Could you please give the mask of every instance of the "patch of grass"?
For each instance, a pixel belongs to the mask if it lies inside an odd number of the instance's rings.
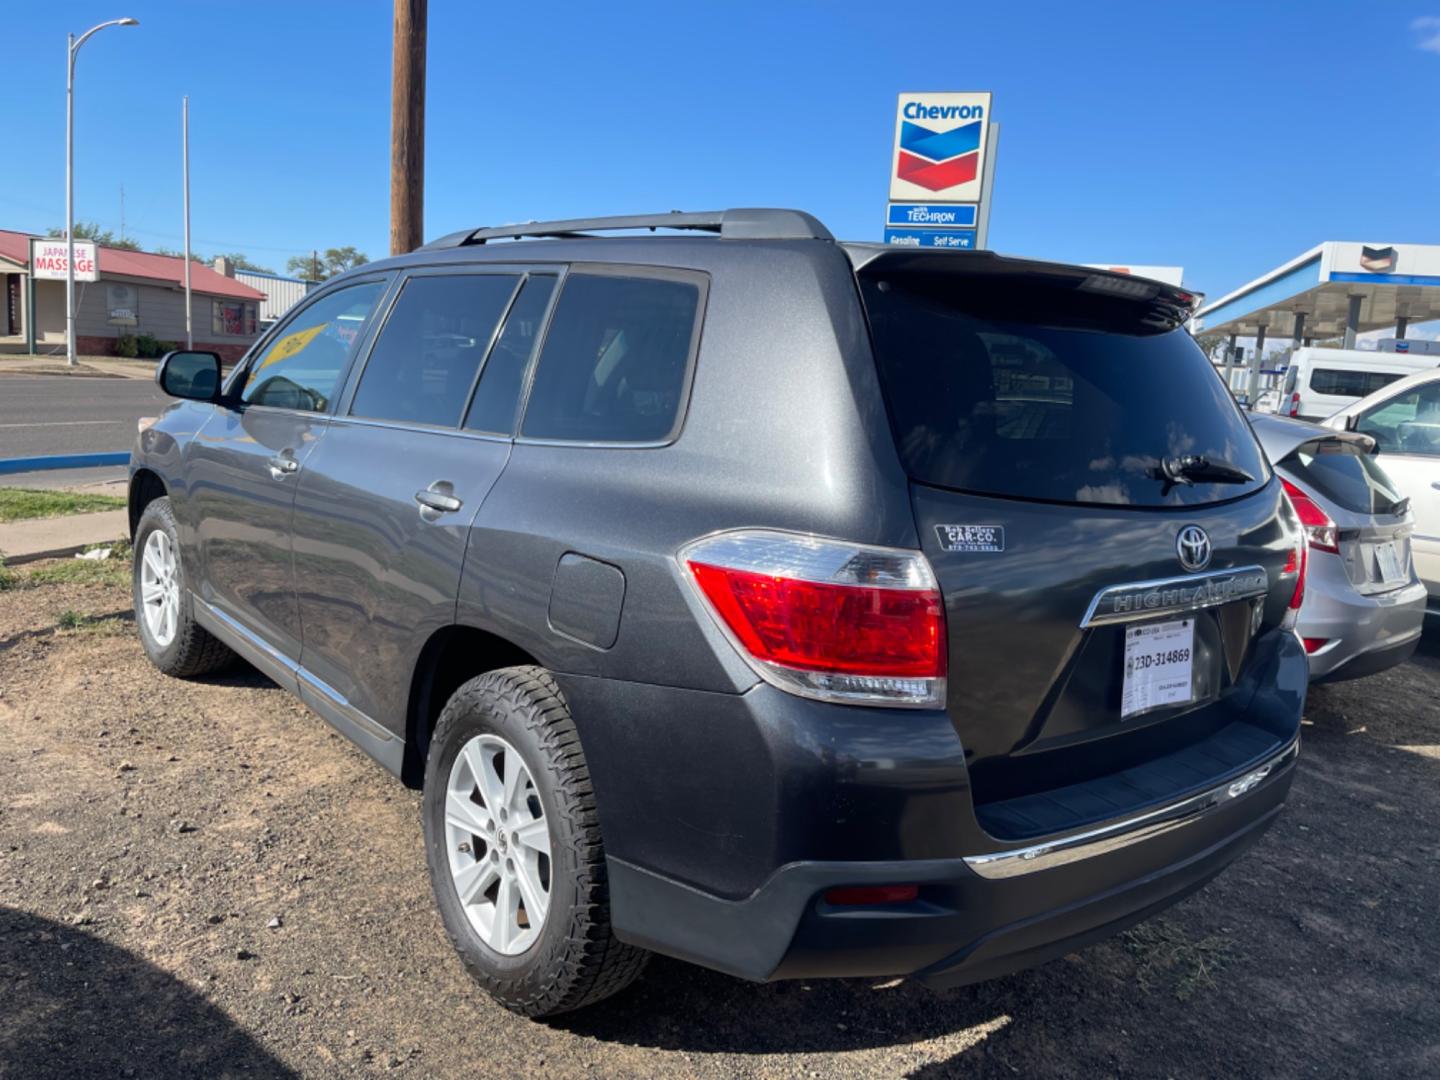
[[[59,491],[47,491],[17,488],[0,488],[0,522],[53,517],[103,510],[122,508],[126,505],[126,499],[117,496]]]
[[[1231,942],[1225,936],[1217,934],[1194,940],[1181,928],[1165,919],[1152,919],[1123,933],[1120,940],[1137,964],[1136,981],[1147,994],[1163,983],[1170,984],[1177,1001],[1188,1001],[1197,994],[1217,987],[1216,976],[1237,957]]]
[[[17,579],[15,573],[6,567],[3,556],[0,556],[0,592],[5,591],[15,585]]]
[[[127,632],[127,624],[128,612],[122,613],[96,616],[69,610],[62,612],[57,621],[57,628],[65,633],[96,637],[111,636]]]
[[[22,568],[11,572],[13,578],[9,588],[34,587],[57,584],[107,584],[124,586],[130,581],[129,558],[116,558],[112,555],[108,560],[67,559],[30,569]]]

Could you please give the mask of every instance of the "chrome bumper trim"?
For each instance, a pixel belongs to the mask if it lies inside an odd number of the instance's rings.
[[[1215,808],[1251,793],[1263,786],[1298,756],[1299,739],[1298,735],[1286,748],[1260,765],[1227,782],[1174,804],[1088,831],[1022,848],[965,857],[967,867],[985,879],[1003,879],[1065,865],[1111,852],[1152,838],[1196,820]]]

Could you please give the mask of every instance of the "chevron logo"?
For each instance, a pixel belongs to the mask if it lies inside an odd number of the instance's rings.
[[[938,191],[977,179],[982,122],[977,121],[942,132],[906,120],[902,122],[896,172],[898,178],[933,191]]]

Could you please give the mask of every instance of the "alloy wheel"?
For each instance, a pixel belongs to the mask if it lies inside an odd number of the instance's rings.
[[[484,734],[470,739],[461,749],[450,770],[445,799],[445,828],[449,865],[456,892],[472,928],[490,948],[503,955],[519,955],[534,945],[543,927],[549,905],[551,880],[550,833],[533,777],[519,753],[506,741],[496,735]]]

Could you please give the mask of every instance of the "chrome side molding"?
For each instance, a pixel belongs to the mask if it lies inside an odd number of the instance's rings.
[[[1239,776],[1180,802],[1088,831],[1030,846],[981,855],[967,856],[964,860],[969,869],[986,879],[1003,879],[1069,864],[1139,843],[1194,821],[1215,808],[1259,789],[1298,756],[1299,740],[1298,735],[1285,749]]]
[[[1081,628],[1140,620],[1162,615],[1194,611],[1268,594],[1269,588],[1268,574],[1263,567],[1248,566],[1155,580],[1126,583],[1106,587],[1095,595],[1080,623]]]

